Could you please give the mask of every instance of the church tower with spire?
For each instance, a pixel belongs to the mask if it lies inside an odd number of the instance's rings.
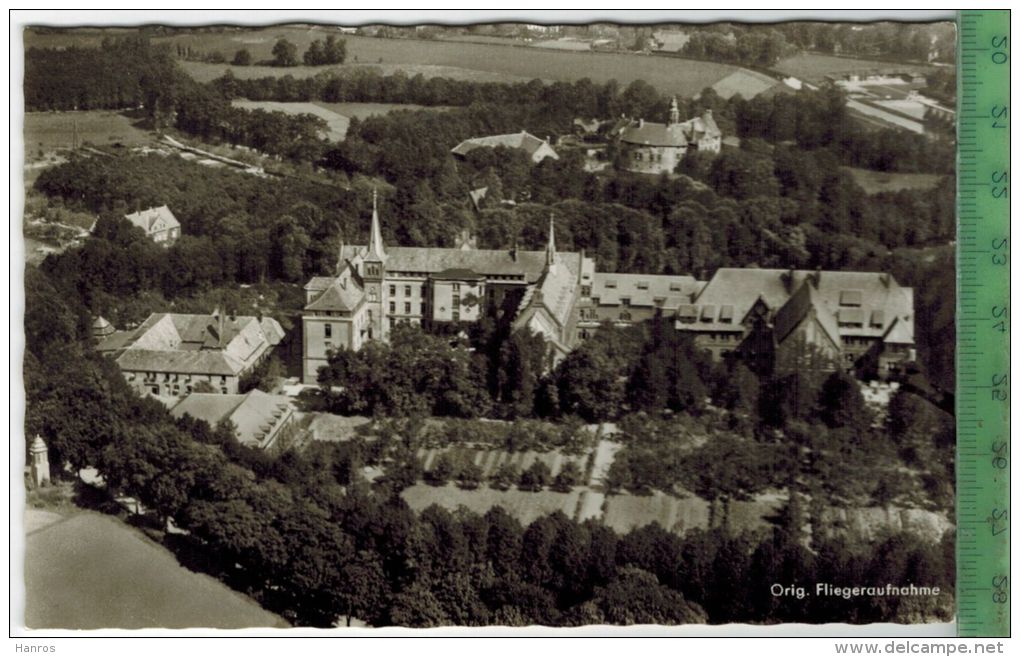
[[[386,340],[388,336],[388,328],[384,312],[387,307],[385,279],[385,267],[387,256],[382,237],[378,211],[377,192],[373,189],[373,206],[369,241],[362,260],[361,271],[368,308],[366,319],[366,339]]]
[[[554,218],[552,214],[550,214],[549,223],[549,234],[546,249],[546,260],[545,264],[547,270],[557,263],[557,256],[555,244],[555,229]]]

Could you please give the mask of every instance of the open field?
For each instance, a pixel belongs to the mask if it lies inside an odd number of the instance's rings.
[[[844,170],[850,173],[856,183],[863,188],[866,193],[870,194],[915,189],[930,189],[935,187],[944,176],[936,174],[910,173],[897,173],[874,171],[866,169],[843,167]]]
[[[720,504],[714,517],[709,502],[696,496],[677,498],[657,491],[649,495],[638,495],[624,494],[608,496],[603,521],[608,526],[621,533],[653,523],[657,523],[669,531],[682,534],[697,528],[704,529],[720,525],[723,521]],[[762,496],[758,501],[731,501],[729,507],[729,525],[739,531],[747,529],[753,530],[769,526],[768,518],[780,508],[785,500]]]
[[[314,103],[296,102],[252,101],[237,99],[232,101],[232,106],[247,110],[262,110],[274,112],[280,112],[291,115],[309,114],[325,120],[327,126],[327,132],[324,136],[331,141],[340,141],[344,139],[350,122],[349,118]]]
[[[543,48],[434,40],[388,39],[338,34],[347,44],[348,64],[340,66],[278,68],[264,66],[236,67],[225,64],[182,62],[182,67],[198,81],[207,81],[220,76],[229,68],[239,78],[291,75],[298,79],[326,71],[343,71],[356,66],[371,66],[386,74],[401,70],[413,75],[420,73],[427,77],[446,76],[464,79],[515,81],[538,79],[554,81],[572,81],[587,77],[599,84],[615,78],[623,87],[637,79],[645,80],[663,93],[693,96],[732,73],[737,67],[725,64],[637,54],[598,52],[575,52]],[[300,56],[311,41],[337,32],[329,27],[293,25],[251,30],[200,31],[153,37],[153,42],[170,44],[171,48],[184,47],[206,54],[219,52],[229,61],[238,49],[247,48],[256,62],[271,60],[271,49],[278,38],[285,38],[295,44]],[[55,47],[76,44],[95,45],[102,39],[102,32],[91,31],[51,34],[26,34],[26,46]]]
[[[925,73],[933,71],[935,67],[921,64],[899,63],[840,57],[815,53],[802,53],[779,61],[772,68],[778,72],[812,82],[818,82],[827,75],[837,75],[853,73],[897,73],[910,72]]]
[[[284,620],[260,607],[252,600],[230,589],[211,577],[187,570],[179,564],[171,553],[115,518],[92,512],[81,512],[31,532],[27,537],[25,561],[26,603],[25,625],[32,628],[86,629],[117,628],[134,629],[151,627],[172,628],[202,627],[224,629],[254,627],[288,627]],[[26,514],[29,519],[39,511],[29,509]],[[41,525],[29,520],[28,527]]]
[[[427,106],[412,104],[370,103],[345,102],[341,103],[330,103],[319,101],[313,101],[315,105],[334,112],[349,119],[356,118],[360,120],[375,116],[382,116],[394,111],[404,110],[415,111],[419,110],[440,111],[451,109],[447,106]]]
[[[70,149],[76,125],[79,145],[86,142],[99,146],[108,146],[119,143],[126,147],[142,145],[153,141],[151,134],[135,126],[137,119],[133,119],[121,112],[109,110],[94,110],[71,112],[26,112],[24,129],[26,156],[28,160],[37,159],[38,151],[49,152],[58,149]]]
[[[615,78],[622,86],[641,78],[663,93],[676,93],[683,96],[693,96],[732,73],[737,67],[709,62],[621,53],[563,51],[544,48],[517,47],[463,42],[402,40],[347,36],[348,63],[379,67],[384,74],[404,69],[409,75],[421,73],[427,77],[449,75],[463,79],[468,75],[482,75],[491,80],[516,81],[535,79],[558,81],[572,81],[587,77],[599,84]],[[196,79],[205,80],[217,77],[229,68],[239,77],[283,76],[306,77],[331,68],[341,70],[348,67],[236,67],[186,62],[182,66]]]

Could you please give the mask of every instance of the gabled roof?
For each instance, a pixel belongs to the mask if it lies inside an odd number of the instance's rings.
[[[903,344],[907,345],[914,344],[914,335],[912,322],[902,321],[898,317],[891,323],[883,338],[883,342],[891,344]]]
[[[194,418],[203,420],[214,426],[227,418],[236,426],[236,437],[242,444],[253,447],[262,447],[267,439],[272,435],[278,424],[286,420],[293,412],[290,399],[282,395],[272,395],[256,389],[246,394],[191,393],[171,409],[170,413],[177,419],[187,414]]]
[[[142,229],[147,233],[153,232],[157,224],[162,222],[163,226],[161,230],[179,227],[179,222],[167,206],[164,205],[125,215],[125,218],[134,225]]]
[[[453,148],[451,152],[457,155],[465,156],[473,150],[483,147],[494,148],[499,146],[524,150],[532,158],[538,150],[544,146],[549,149],[548,156],[558,160],[558,156],[547,142],[523,130],[518,133],[496,135],[466,139]]]
[[[331,279],[331,283],[321,294],[305,307],[307,310],[320,311],[330,311],[353,312],[360,306],[364,299],[364,293],[351,276],[344,278],[337,278]]]
[[[782,307],[776,312],[773,323],[775,339],[777,343],[782,343],[803,321],[813,315],[829,338],[836,346],[840,345],[838,327],[833,317],[831,309],[826,307],[819,297],[810,281],[804,281],[798,289]]]
[[[720,268],[704,286],[693,302],[698,306],[712,305],[716,307],[730,304],[736,317],[743,318],[759,298],[776,314],[809,278],[813,286],[811,293],[817,304],[835,321],[849,310],[859,311],[861,320],[857,326],[837,326],[835,334],[841,337],[857,337],[882,338],[897,317],[909,328],[908,334],[913,335],[913,289],[900,286],[891,275],[877,272],[863,272]],[[717,316],[713,321],[703,321],[685,326],[685,330],[704,331],[733,331],[734,323],[718,321],[722,318]]]
[[[133,371],[155,371],[177,373],[230,375],[241,373],[265,349],[279,344],[284,336],[283,329],[275,319],[267,317],[160,313],[151,315],[136,330],[115,332],[97,345],[98,351],[115,354],[117,362],[123,369]]]

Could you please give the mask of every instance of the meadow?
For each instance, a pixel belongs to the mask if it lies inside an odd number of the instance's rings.
[[[153,139],[150,133],[136,125],[138,121],[125,113],[111,110],[95,110],[70,112],[31,112],[24,115],[24,130],[26,161],[38,160],[40,151],[47,153],[60,149],[71,149],[74,131],[77,130],[78,144],[88,143],[97,146],[111,146],[115,144],[131,147],[151,143]]]
[[[28,534],[26,542],[25,581],[27,592],[25,622],[28,627],[60,629],[143,628],[179,628],[200,627],[224,629],[254,627],[288,627],[285,621],[211,577],[184,569],[169,551],[115,518],[92,512],[79,512]],[[39,512],[29,509],[28,516]]]
[[[635,80],[642,79],[657,88],[661,93],[692,97],[738,69],[734,65],[639,54],[560,50],[556,49],[441,40],[386,39],[345,34],[326,26],[289,25],[250,30],[205,30],[152,36],[153,43],[166,43],[173,49],[190,47],[193,53],[221,53],[228,62],[240,48],[248,49],[255,63],[270,61],[272,47],[278,39],[285,38],[296,45],[300,56],[311,41],[333,33],[346,41],[348,60],[344,66],[304,67],[237,66],[182,61],[182,67],[196,80],[204,82],[220,76],[229,69],[239,78],[292,75],[296,78],[311,76],[329,70],[343,71],[356,66],[371,66],[386,74],[401,70],[413,75],[420,73],[426,77],[442,76],[481,81],[525,81],[537,78],[548,81],[572,81],[587,77],[599,84],[615,78],[623,87]],[[103,33],[94,31],[36,34],[26,32],[26,46],[98,45]]]

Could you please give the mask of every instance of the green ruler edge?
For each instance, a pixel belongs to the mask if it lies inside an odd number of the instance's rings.
[[[958,634],[963,637],[1001,637],[1010,635],[1010,576],[1009,474],[1011,458],[1009,443],[1009,250],[1009,140],[1010,90],[1009,11],[977,10],[959,13],[958,138],[957,357],[957,578]]]

